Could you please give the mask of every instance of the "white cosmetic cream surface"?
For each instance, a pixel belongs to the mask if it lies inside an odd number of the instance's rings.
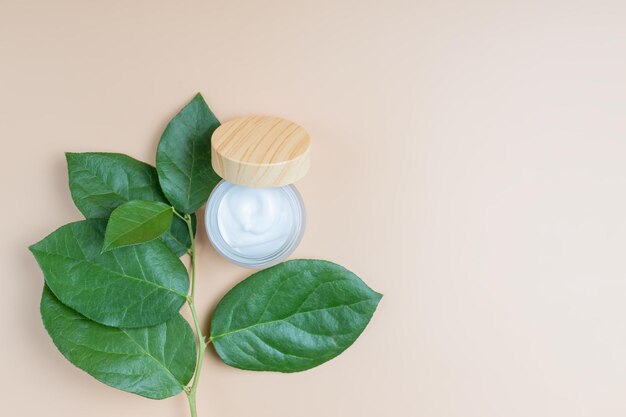
[[[293,234],[296,220],[294,210],[288,194],[281,188],[255,188],[233,185],[225,194],[220,201],[217,212],[217,226],[222,237],[232,250],[245,257],[260,258],[274,254],[282,248]]]

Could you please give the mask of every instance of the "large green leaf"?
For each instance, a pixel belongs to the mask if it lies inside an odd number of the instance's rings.
[[[157,173],[154,167],[123,154],[90,152],[91,153],[66,153],[68,168],[70,190],[76,206],[87,219],[108,218],[114,209],[130,200],[145,200],[169,203],[160,188]],[[169,248],[179,256],[183,255],[191,245],[191,240],[185,223],[177,217],[173,219],[170,230],[160,238]]]
[[[44,287],[40,308],[42,318],[46,329],[59,351],[72,363],[98,380],[112,387],[153,399],[163,399],[181,392],[193,375],[196,357],[196,349],[193,333],[188,323],[178,314],[164,323],[150,327],[126,329],[105,326],[92,321],[61,303],[48,288]]]
[[[262,371],[297,372],[317,366],[337,356],[352,344],[366,327],[382,296],[372,290],[354,274],[337,264],[316,260],[292,260],[253,274],[229,291],[219,303],[213,315],[211,323],[211,339],[220,358],[227,364],[237,368]]]
[[[30,248],[44,273],[46,283],[62,302],[92,320],[106,325],[120,327],[142,327],[162,323],[176,314],[185,301],[189,285],[188,275],[185,266],[163,243],[157,240],[143,244],[121,248],[101,254],[106,220],[85,220],[63,226]]]
[[[168,199],[175,208],[183,213],[193,213],[204,204],[215,185],[220,181],[220,177],[213,170],[211,164],[211,136],[213,132],[220,124],[200,94],[197,94],[192,101],[188,104],[171,120],[161,137],[156,156],[156,166],[161,186]]]
[[[164,233],[170,228],[173,217],[173,211],[172,207],[166,204],[158,202],[137,200],[135,200],[122,204],[113,211],[107,225],[104,239],[103,252],[120,247],[142,243],[156,239]]]

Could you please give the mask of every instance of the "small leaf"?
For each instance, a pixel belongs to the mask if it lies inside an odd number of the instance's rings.
[[[228,365],[242,369],[262,371],[297,372],[317,366],[339,355],[353,343],[366,327],[382,296],[372,290],[354,274],[337,264],[318,260],[292,260],[253,274],[229,291],[219,303],[211,319],[211,339],[220,358]]]
[[[143,200],[169,203],[161,190],[156,170],[154,167],[123,154],[112,153],[87,152],[89,153],[66,153],[68,168],[70,190],[76,206],[87,219],[107,219],[115,208],[131,200]],[[175,217],[169,231],[159,238],[175,253],[180,256],[186,253],[190,246],[191,242],[186,225],[180,218]]]
[[[211,165],[211,136],[213,132],[220,124],[200,94],[197,94],[192,101],[188,104],[171,120],[161,137],[156,156],[156,166],[161,187],[171,204],[179,211],[183,213],[193,213],[204,204],[215,185],[220,181],[220,177],[215,173]]]
[[[127,203],[122,204],[113,211],[107,225],[104,240],[103,252],[117,248],[147,242],[158,238],[170,228],[173,217],[173,211],[171,206],[163,203],[137,200],[134,200]]]
[[[121,248],[101,254],[105,224],[105,220],[85,220],[63,226],[30,248],[44,274],[46,283],[56,296],[65,304],[91,320],[110,326],[123,327],[144,327],[162,323],[176,314],[185,301],[189,285],[188,275],[185,266],[163,243],[157,240],[140,245]]]
[[[72,363],[98,380],[112,387],[153,399],[163,399],[180,393],[190,380],[194,372],[196,356],[196,350],[193,333],[188,323],[178,313],[164,323],[152,327],[125,329],[105,326],[92,321],[61,303],[48,287],[44,287],[40,308],[42,318],[45,327],[59,351]]]

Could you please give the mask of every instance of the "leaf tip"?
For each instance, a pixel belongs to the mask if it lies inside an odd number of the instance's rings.
[[[383,294],[376,291],[372,290],[372,296],[371,300],[377,307],[384,295]]]
[[[195,103],[193,104],[198,105],[199,105],[202,107],[206,106],[206,108],[210,110],[210,109],[206,101],[200,92],[198,92],[194,97],[189,104]]]

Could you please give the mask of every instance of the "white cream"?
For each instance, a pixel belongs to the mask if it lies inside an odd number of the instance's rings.
[[[259,258],[269,256],[282,248],[293,233],[294,225],[294,211],[288,195],[280,188],[255,188],[233,185],[223,196],[217,211],[217,222],[221,236],[232,250],[246,257]]]
[[[256,188],[241,186],[222,180],[212,192],[207,204],[205,216],[205,223],[209,239],[217,251],[228,260],[241,266],[255,268],[272,265],[288,257],[297,246],[304,232],[305,220],[305,211],[300,195],[292,185],[273,188]]]

